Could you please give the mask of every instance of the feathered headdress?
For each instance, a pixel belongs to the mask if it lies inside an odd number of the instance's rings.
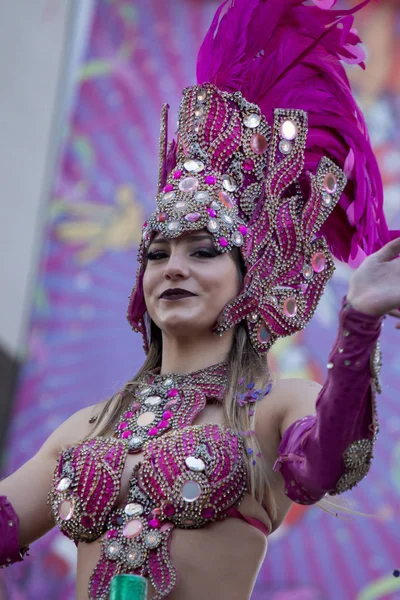
[[[255,349],[260,353],[267,351],[277,337],[292,334],[305,326],[311,317],[333,269],[332,255],[356,267],[366,255],[377,250],[391,239],[383,212],[383,189],[378,166],[372,150],[364,118],[354,99],[342,62],[364,66],[364,53],[353,25],[353,13],[367,4],[367,0],[351,10],[331,10],[336,0],[314,0],[312,7],[301,0],[226,0],[219,8],[199,52],[197,66],[197,86],[184,90],[180,111],[177,141],[167,146],[167,107],[163,111],[157,208],[144,227],[137,281],[131,297],[128,318],[133,327],[144,335],[146,348],[145,307],[142,286],[146,249],[155,231],[162,231],[166,236],[175,237],[188,230],[208,228],[219,251],[230,251],[234,245],[241,248],[246,270],[243,288],[240,294],[223,309],[215,328],[217,334],[245,319]]]

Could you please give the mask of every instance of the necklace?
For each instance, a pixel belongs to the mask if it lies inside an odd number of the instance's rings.
[[[222,402],[226,390],[227,380],[227,363],[225,362],[187,374],[166,374],[162,375],[157,372],[150,372],[137,382],[133,400],[116,425],[115,430],[116,437],[127,441],[130,454],[141,452],[145,443],[173,429],[179,429],[191,424],[205,406],[208,398],[214,398]]]

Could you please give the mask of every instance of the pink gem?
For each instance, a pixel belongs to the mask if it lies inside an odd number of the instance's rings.
[[[178,389],[174,388],[172,388],[172,389],[168,391],[167,396],[170,397],[174,397],[178,395]]]
[[[158,508],[152,509],[151,513],[153,517],[156,517],[160,515],[161,513],[161,508],[160,508],[156,507]]]
[[[202,514],[203,518],[208,519],[210,519],[214,517],[215,512],[213,508],[211,507],[207,507],[203,509]]]
[[[216,213],[213,209],[209,208],[208,207],[207,211],[211,218],[212,216],[213,218],[216,217]]]
[[[74,511],[74,502],[69,500],[65,500],[59,504],[58,507],[58,513],[61,520],[66,521],[70,520],[72,518]]]
[[[267,149],[267,141],[265,137],[261,134],[257,133],[252,136],[250,142],[250,146],[251,148],[255,153],[260,155],[265,153]]]
[[[169,422],[166,420],[161,420],[158,425],[158,429],[165,429],[170,427]]]
[[[312,267],[314,271],[314,272],[319,273],[323,271],[325,269],[326,265],[326,260],[325,256],[322,252],[318,252],[313,255],[312,260]]]
[[[161,213],[157,215],[157,218],[158,222],[165,222],[167,218],[167,213]]]
[[[128,428],[128,423],[126,422],[121,422],[118,427],[118,428],[120,431],[124,430]]]
[[[336,176],[332,173],[328,173],[324,178],[324,189],[330,194],[334,194],[337,190],[337,180]]]
[[[106,535],[107,538],[114,538],[118,537],[118,531],[114,529],[109,531],[108,531]]]
[[[169,184],[165,186],[163,190],[164,193],[169,193],[167,192],[173,191],[174,188],[172,184]]]
[[[159,430],[155,427],[151,428],[150,428],[148,432],[148,436],[152,437],[157,435],[159,432]]]
[[[143,525],[141,521],[137,519],[130,521],[125,525],[123,529],[123,536],[129,539],[134,538],[140,535],[143,529]]]
[[[196,212],[192,213],[185,215],[184,219],[190,222],[194,222],[198,221],[201,216],[200,213]]]
[[[143,229],[147,227],[148,223],[149,222],[145,221],[142,226]]]
[[[283,311],[286,316],[290,318],[294,317],[297,313],[297,304],[295,298],[291,297],[285,300],[283,304]]]
[[[165,419],[168,420],[172,418],[173,417],[173,413],[170,411],[165,411],[162,416],[164,420]]]
[[[205,178],[205,183],[208,185],[213,185],[215,184],[217,180],[215,176],[212,176],[210,175]]]
[[[149,526],[153,528],[159,528],[160,526],[160,521],[158,519],[154,518],[148,521]]]
[[[178,401],[179,400],[172,400],[168,402],[165,407],[166,409],[176,405]]]
[[[132,436],[132,432],[130,430],[126,430],[122,433],[121,438],[127,439],[125,438],[130,438]]]
[[[243,163],[243,166],[244,170],[249,171],[251,171],[254,167],[254,163],[252,159],[248,158],[247,157]]]
[[[175,179],[179,179],[181,177],[182,173],[182,171],[180,170],[178,170],[173,173],[174,180]]]
[[[226,238],[222,237],[220,239],[219,237],[219,241],[218,239],[220,245],[224,247],[228,246],[228,240],[227,242]]]
[[[220,200],[224,205],[225,207],[229,209],[233,208],[234,205],[231,199],[227,193],[225,191],[221,190],[218,195]]]
[[[129,419],[131,419],[133,417],[134,413],[132,411],[128,411],[128,412],[124,414],[124,418]]]
[[[241,224],[238,228],[239,232],[244,236],[247,235],[248,231],[248,228],[246,226],[242,225]]]
[[[91,517],[84,515],[81,519],[81,524],[86,528],[90,529],[93,525],[93,520]]]
[[[171,504],[166,504],[164,508],[164,514],[169,517],[170,517],[174,515],[176,511],[174,506]]]

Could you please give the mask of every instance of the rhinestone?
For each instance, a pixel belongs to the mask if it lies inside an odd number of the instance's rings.
[[[151,392],[151,388],[149,387],[147,387],[145,388],[140,391],[140,395],[145,395]]]
[[[259,317],[258,313],[254,312],[250,314],[249,318],[250,322],[255,323],[257,322]]]
[[[330,194],[334,194],[337,190],[337,180],[336,176],[332,173],[331,172],[327,174],[326,174],[324,178],[323,185],[326,192]]]
[[[131,539],[139,536],[141,533],[143,529],[143,525],[141,521],[139,519],[135,519],[135,520],[130,521],[124,526],[123,530],[123,534],[125,538]]]
[[[193,457],[194,456],[190,456],[185,459],[186,464],[189,469],[196,472],[200,472],[205,470],[205,464],[202,459]]]
[[[144,404],[151,407],[158,406],[161,404],[162,400],[160,396],[150,396],[145,400]]]
[[[169,184],[164,187],[163,192],[166,193],[173,191],[173,185],[171,184]]]
[[[211,204],[211,208],[214,210],[219,210],[220,208],[220,206],[218,202],[214,201]]]
[[[257,337],[258,341],[262,344],[266,344],[270,341],[271,335],[271,334],[264,324],[262,324],[258,327],[257,332]]]
[[[72,518],[74,511],[74,501],[70,500],[65,500],[59,504],[58,507],[58,512],[59,518],[63,521],[68,521]]]
[[[254,162],[252,159],[248,158],[246,158],[243,163],[243,169],[247,171],[251,171],[254,167]]]
[[[208,185],[213,185],[217,182],[217,178],[214,176],[210,175],[205,178],[205,183]]]
[[[166,378],[168,379],[164,380],[163,385],[166,387],[170,387],[174,385],[174,380],[171,378]]]
[[[295,298],[291,297],[285,300],[283,304],[283,311],[284,313],[287,317],[292,318],[296,316],[298,308],[297,305]]]
[[[142,505],[138,503],[130,503],[125,506],[124,512],[129,516],[139,516],[143,513],[144,509]]]
[[[204,115],[204,111],[203,107],[200,106],[196,108],[194,112],[196,118],[199,118],[203,116]]]
[[[197,202],[204,203],[208,202],[209,198],[209,196],[207,192],[205,191],[200,191],[196,193],[195,198]]]
[[[160,222],[164,222],[166,221],[168,217],[167,213],[163,212],[158,214],[157,215],[157,221]]]
[[[221,190],[218,194],[218,196],[220,200],[224,205],[226,208],[231,209],[234,207],[234,204],[232,200],[229,196],[225,191]]]
[[[293,140],[297,136],[298,130],[296,125],[293,121],[289,120],[286,120],[281,124],[280,129],[280,134],[282,138],[289,141]]]
[[[253,151],[254,152],[259,155],[263,154],[266,152],[267,148],[268,147],[266,137],[261,134],[257,133],[252,136],[250,142],[250,146]]]
[[[203,103],[206,99],[207,95],[207,91],[205,88],[201,88],[197,93],[197,101],[201,103]]]
[[[172,191],[165,194],[164,193],[163,200],[167,202],[173,200],[175,197],[175,193],[176,192]]]
[[[207,225],[207,228],[209,232],[214,233],[218,231],[219,230],[219,226],[218,222],[214,219],[210,219]]]
[[[187,177],[180,181],[179,185],[179,189],[183,192],[188,193],[186,192],[191,192],[197,189],[199,182],[197,178],[195,177]]]
[[[185,501],[189,503],[194,502],[200,497],[201,493],[201,488],[199,484],[195,481],[189,480],[182,486],[181,490],[182,496]]]
[[[186,210],[187,206],[187,203],[183,201],[179,201],[175,204],[175,208],[178,210]]]
[[[193,222],[192,223],[196,222],[201,218],[201,214],[197,212],[193,212],[186,215],[185,215],[184,219],[189,222]]]
[[[279,149],[282,154],[287,155],[291,153],[293,145],[292,144],[289,140],[284,139],[280,141],[279,145]]]
[[[322,197],[323,202],[327,207],[331,206],[332,202],[332,197],[329,193],[325,192],[323,192]]]
[[[314,272],[312,266],[309,264],[305,264],[302,271],[304,279],[308,280],[312,279]]]
[[[244,241],[243,238],[242,234],[239,232],[234,232],[232,236],[232,242],[235,246],[239,247],[242,246]]]
[[[145,538],[145,543],[148,548],[153,549],[157,548],[161,542],[161,534],[157,531],[153,531],[149,533],[148,533]]]
[[[61,492],[66,490],[71,486],[72,482],[71,478],[65,477],[61,479],[57,485],[57,491]]]
[[[121,546],[118,542],[114,541],[108,545],[106,549],[106,553],[109,559],[114,560],[116,560],[121,549]]]
[[[335,365],[331,362],[329,362],[328,364],[327,362],[327,367],[328,369],[332,369],[334,366]]]
[[[139,546],[135,544],[133,544],[129,546],[129,551],[126,556],[127,561],[131,567],[136,568],[140,567],[143,563],[144,562],[144,558],[143,553]]]
[[[229,191],[227,192],[232,192],[236,190],[237,189],[237,185],[235,181],[230,175],[226,174],[222,176],[222,184],[225,190]]]
[[[326,267],[326,259],[325,255],[321,252],[317,252],[313,255],[312,260],[312,267],[315,273],[319,273],[323,271]]]
[[[257,128],[261,121],[261,115],[255,113],[251,113],[251,114],[246,115],[243,120],[245,126],[252,129]]]
[[[198,173],[204,170],[204,163],[198,160],[189,159],[191,160],[187,160],[184,164],[184,168],[189,172],[194,173]]]
[[[227,224],[231,226],[232,224],[233,226],[233,219],[228,215],[224,213],[221,214],[221,219]]]
[[[172,221],[167,224],[167,229],[170,231],[174,232],[178,230],[179,228],[179,223],[175,221]]]
[[[129,446],[131,449],[135,449],[143,444],[143,439],[139,436],[133,436],[129,441]]]
[[[153,412],[147,411],[139,416],[137,420],[137,424],[142,427],[145,427],[153,423],[156,418],[156,416]]]

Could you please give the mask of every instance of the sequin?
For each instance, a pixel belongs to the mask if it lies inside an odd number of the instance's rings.
[[[71,486],[72,482],[71,478],[65,477],[61,479],[57,485],[56,489],[60,492],[65,491]]]
[[[226,174],[222,176],[222,184],[225,190],[229,191],[227,192],[232,192],[236,190],[237,189],[237,185],[233,178],[230,175]]]
[[[137,420],[137,424],[142,427],[145,427],[153,423],[156,418],[156,415],[152,412],[148,411],[140,415]]]
[[[337,179],[334,173],[329,173],[325,175],[323,182],[324,188],[326,192],[330,194],[334,194],[337,190]]]
[[[289,120],[286,120],[281,124],[280,129],[280,134],[282,138],[289,141],[294,140],[297,135],[298,131],[297,126],[293,121]]]
[[[199,484],[195,481],[189,480],[182,486],[181,493],[184,500],[189,503],[194,502],[200,497],[201,493],[201,488]]]
[[[179,182],[179,189],[183,192],[188,193],[193,191],[197,189],[199,182],[197,178],[195,177],[187,177],[185,178]]]
[[[250,113],[244,117],[243,122],[246,127],[253,129],[259,126],[259,125],[261,121],[261,117],[259,114],[255,113]]]
[[[190,456],[185,459],[185,462],[188,468],[193,471],[197,472],[198,471],[204,471],[205,469],[205,464],[202,459],[193,457],[194,456]]]
[[[268,146],[266,138],[261,134],[257,134],[252,135],[250,142],[250,146],[253,151],[254,152],[259,155],[264,154],[266,151]]]
[[[199,173],[204,170],[205,167],[203,162],[202,162],[198,160],[193,160],[192,159],[185,161],[184,166],[184,167],[188,172],[195,173]]]
[[[313,255],[312,260],[312,267],[315,273],[319,273],[323,271],[326,267],[326,259],[325,255],[321,252],[317,252]]]
[[[72,500],[63,500],[58,506],[58,512],[59,518],[63,521],[69,521],[72,517],[74,513],[74,501]]]
[[[295,298],[291,297],[286,299],[285,300],[283,304],[283,311],[286,316],[290,318],[293,318],[297,313],[297,308],[298,310],[297,304]]]

